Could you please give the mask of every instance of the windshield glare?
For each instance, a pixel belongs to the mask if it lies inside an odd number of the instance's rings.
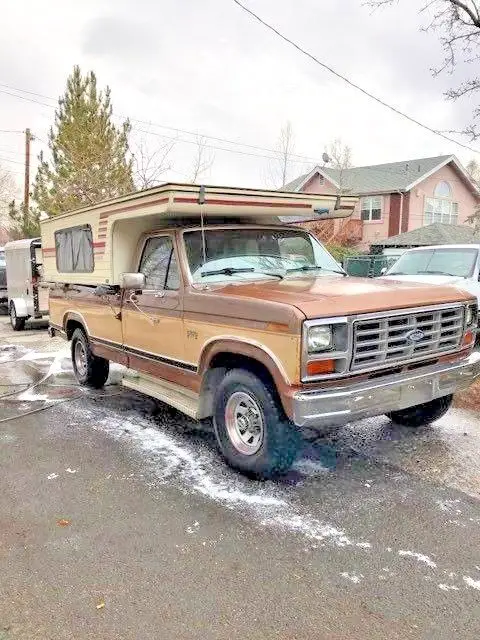
[[[184,238],[187,256],[193,281],[197,283],[204,282],[219,282],[227,280],[249,280],[263,278],[310,276],[315,277],[323,272],[328,275],[340,271],[339,265],[320,243],[307,233],[297,229],[289,230],[237,228],[233,229],[205,229],[205,261],[203,256],[202,233],[198,230],[184,233]]]
[[[415,275],[420,274],[425,275],[448,275],[466,278],[470,277],[474,271],[478,250],[465,248],[466,249],[431,249],[419,251],[413,251],[404,253],[386,274],[389,275]]]

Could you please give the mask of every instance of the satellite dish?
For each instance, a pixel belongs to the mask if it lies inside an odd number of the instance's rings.
[[[322,155],[322,159],[325,164],[329,163],[331,160],[329,156],[325,151]]]

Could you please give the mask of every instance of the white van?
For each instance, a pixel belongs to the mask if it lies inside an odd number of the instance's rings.
[[[429,246],[416,248],[405,251],[400,257],[385,273],[382,277],[386,279],[408,282],[417,282],[444,285],[452,285],[467,291],[476,296],[480,304],[480,263],[479,259],[480,251],[480,244],[445,245]]]
[[[24,329],[26,320],[33,318],[37,319],[48,316],[48,306],[49,290],[40,286],[43,274],[42,251],[40,238],[26,239],[10,242],[5,245],[6,271],[7,279],[8,307],[12,328],[16,331]]]

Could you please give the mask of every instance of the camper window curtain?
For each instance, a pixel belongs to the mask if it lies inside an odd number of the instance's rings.
[[[93,272],[94,268],[93,240],[91,228],[89,225],[78,227],[74,227],[57,231],[55,235],[56,252],[57,270],[61,273],[83,272],[84,273]]]

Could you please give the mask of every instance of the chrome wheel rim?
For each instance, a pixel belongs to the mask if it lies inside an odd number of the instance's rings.
[[[82,376],[86,374],[87,368],[87,360],[86,349],[81,341],[77,341],[74,348],[74,356],[75,366],[78,372]]]
[[[231,442],[238,451],[245,455],[252,455],[258,452],[263,442],[265,428],[263,414],[256,400],[246,392],[235,392],[230,397],[227,402],[225,410],[225,421],[227,432]]]

